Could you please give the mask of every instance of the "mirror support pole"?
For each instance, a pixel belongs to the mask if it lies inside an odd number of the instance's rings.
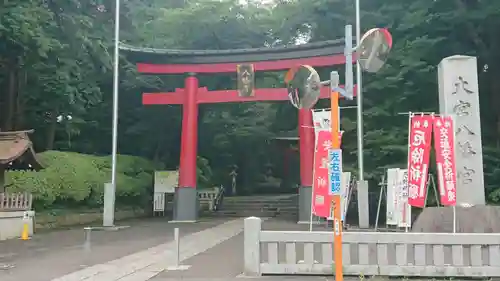
[[[346,25],[345,28],[345,56],[346,60],[345,77],[345,87],[348,96],[353,96],[353,67],[352,63],[353,59],[352,57],[353,51],[353,47],[352,40],[353,42],[352,31],[352,26],[350,25]]]
[[[356,75],[357,91],[356,95],[357,103],[357,135],[358,157],[358,176],[359,180],[358,185],[358,222],[360,228],[369,228],[369,214],[368,185],[367,181],[364,181],[364,167],[363,144],[363,118],[362,95],[361,67],[356,58],[357,65],[356,70]],[[353,48],[352,43],[353,39],[352,32],[352,25],[345,25],[345,46],[346,68],[346,90],[351,91],[348,93],[353,93],[353,74],[352,59]],[[357,10],[356,33],[357,45],[359,45],[360,36],[359,15],[359,10]]]
[[[358,177],[360,181],[364,181],[364,167],[363,144],[363,136],[364,138],[363,129],[363,118],[362,95],[362,78],[361,67],[359,61],[357,61],[356,73],[357,93],[357,116],[358,152],[358,165],[359,173]],[[360,0],[355,0],[356,20],[356,45],[359,46],[361,37],[360,18]]]

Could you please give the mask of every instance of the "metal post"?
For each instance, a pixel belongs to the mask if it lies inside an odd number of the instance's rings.
[[[452,209],[453,213],[453,233],[456,233],[457,231],[457,219],[456,210],[456,206],[451,207],[454,209]]]
[[[358,161],[359,181],[364,181],[364,168],[363,145],[363,118],[362,95],[362,76],[361,67],[358,60],[357,63],[356,73],[357,93],[357,133],[358,155]],[[360,19],[360,0],[355,0],[356,20],[356,45],[359,46],[361,36]]]
[[[377,210],[375,222],[375,232],[378,231],[378,225],[380,213],[382,198],[386,183],[385,182],[385,173],[382,177],[380,185],[379,199],[378,202]]]
[[[85,240],[84,245],[84,249],[86,253],[89,253],[91,250],[91,234],[92,228],[90,227],[85,227],[84,230]]]
[[[112,168],[111,183],[114,192],[113,197],[115,196],[116,188],[116,181],[117,159],[117,144],[118,110],[118,98],[119,76],[119,40],[120,18],[120,0],[115,0],[115,14],[114,47],[114,61],[113,84],[113,101],[112,134]],[[111,225],[102,225],[106,227],[114,225],[114,221]]]
[[[352,39],[352,26],[350,25],[346,25],[345,28],[345,52],[344,50],[346,60],[345,79],[345,88],[348,94],[349,95],[353,96],[353,73],[352,56],[353,50]]]
[[[334,269],[336,281],[343,281],[342,249],[342,236],[341,205],[341,199],[340,194],[333,194],[332,199],[333,214],[334,252],[334,256],[333,260],[335,261]],[[334,91],[338,88],[339,80],[339,74],[334,70],[330,75],[331,85],[331,138],[332,143],[331,147],[331,151],[340,150],[339,127],[340,120],[339,119],[339,92]],[[330,174],[333,173],[333,168],[330,169]],[[340,166],[340,172],[342,172],[342,168]],[[340,158],[340,165],[342,162]]]
[[[180,241],[179,232],[179,228],[175,228],[174,231],[175,252],[175,267],[179,267],[180,263]]]

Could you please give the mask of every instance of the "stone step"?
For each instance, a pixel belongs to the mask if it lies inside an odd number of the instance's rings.
[[[218,209],[223,210],[235,210],[233,211],[240,210],[274,210],[287,211],[291,211],[298,210],[298,206],[229,206],[223,205]]]
[[[268,212],[270,211],[265,212],[253,211],[249,210],[245,211],[239,211],[235,212],[231,211],[227,211],[220,210],[220,211],[207,213],[203,213],[202,216],[207,217],[249,217],[253,216],[260,217],[272,217],[287,218],[291,218],[295,219],[298,215],[299,214],[293,213],[284,213]]]
[[[267,205],[263,204],[227,204],[221,203],[223,204],[219,206],[222,208],[227,209],[253,209],[272,208],[287,209],[298,208],[297,204],[292,205],[286,204],[280,205],[282,204],[271,204]]]
[[[231,202],[240,202],[238,203],[247,202],[297,202],[299,198],[295,195],[290,195],[285,197],[283,196],[253,196],[231,197],[224,197],[224,201]]]
[[[223,201],[222,204],[226,206],[246,206],[244,207],[251,206],[298,206],[298,202],[229,202]]]

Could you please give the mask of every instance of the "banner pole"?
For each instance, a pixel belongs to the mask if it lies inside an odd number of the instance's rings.
[[[380,212],[381,204],[384,190],[385,182],[385,173],[384,173],[381,178],[381,181],[379,185],[380,187],[379,197],[376,216],[375,222],[375,226],[374,231],[376,232],[378,231],[378,227]]]
[[[333,216],[333,225],[334,243],[334,247],[335,281],[343,281],[342,249],[342,230],[340,198],[340,194],[335,194],[332,196]],[[338,149],[340,148],[339,137],[339,105],[338,107],[339,99],[339,92],[332,91],[330,96],[331,100],[331,130],[332,150]]]
[[[432,181],[431,185],[432,183],[433,190],[435,194],[436,204],[437,202],[437,207],[440,207],[440,201],[438,188],[435,180],[434,177],[430,177],[431,182]],[[439,175],[438,176],[439,178]]]
[[[407,175],[409,179],[410,173],[409,168],[410,158],[411,160],[410,155],[411,141],[410,137],[411,127],[411,119],[413,115],[412,111],[408,112],[409,119],[408,120],[408,158],[407,171]],[[409,207],[405,206],[405,208],[410,208],[411,210],[411,206],[408,201],[409,194],[407,194],[406,206],[407,204],[408,206]],[[409,193],[409,182],[408,179],[406,184],[407,186],[407,193]],[[406,226],[405,228],[405,232],[408,232],[409,230],[407,225],[408,225],[408,222]],[[411,222],[411,217],[410,220]]]
[[[453,233],[456,233],[457,229],[456,230],[457,226],[457,221],[456,210],[456,206],[453,206]]]
[[[315,182],[314,182],[316,177],[315,176],[316,155],[313,155],[313,181],[311,193],[311,197],[310,216],[309,227],[309,231],[312,232],[312,227],[313,213],[314,195],[315,194],[314,191]],[[317,152],[317,137],[315,137],[315,139],[314,154],[318,153]],[[313,129],[316,133],[316,129],[313,125],[314,128]]]

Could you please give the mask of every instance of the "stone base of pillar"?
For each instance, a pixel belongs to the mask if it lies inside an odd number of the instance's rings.
[[[188,187],[183,187],[179,188],[176,188],[174,199],[173,221],[170,222],[196,222],[198,218],[199,205],[198,201],[197,190],[196,188]]]
[[[370,227],[369,224],[369,190],[368,181],[364,180],[362,181],[358,181],[357,184],[357,199],[358,211],[359,227],[363,229],[367,229]]]
[[[303,186],[299,187],[299,193],[298,206],[299,210],[298,215],[299,213],[298,222],[301,223],[305,223],[303,222],[309,223],[309,222],[311,218],[311,209],[312,191],[312,187],[310,186]]]

